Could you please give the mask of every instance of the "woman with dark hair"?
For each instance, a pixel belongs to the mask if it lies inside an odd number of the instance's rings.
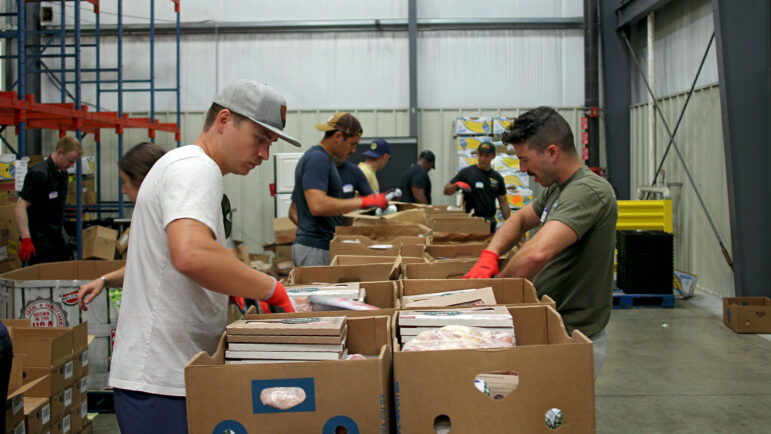
[[[139,189],[146,175],[157,160],[163,156],[165,151],[157,145],[148,142],[144,142],[135,146],[125,153],[119,161],[119,176],[122,182],[121,192],[127,195],[132,202],[136,202]],[[78,304],[83,311],[88,310],[86,306],[108,286],[122,286],[125,270],[125,265],[119,269],[104,275],[80,287],[78,294]]]

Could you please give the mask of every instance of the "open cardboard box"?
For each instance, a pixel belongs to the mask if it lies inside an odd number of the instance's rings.
[[[330,258],[334,258],[339,255],[382,256],[423,257],[428,238],[416,236],[403,236],[394,238],[388,241],[376,241],[361,235],[339,235],[334,237],[330,244]]]
[[[477,243],[485,243],[489,244],[494,234],[470,233],[435,232],[434,232],[430,239],[430,244],[435,245],[443,245]]]
[[[430,256],[430,261],[445,259],[476,259],[480,257],[482,250],[487,248],[488,243],[470,243],[466,244],[436,245],[426,246],[426,253]]]
[[[386,256],[366,256],[344,255],[337,255],[332,261],[331,266],[346,265],[360,265],[384,263],[393,263],[394,261],[398,261],[403,264],[423,263],[427,263],[426,258],[414,257]]]
[[[286,244],[291,243],[295,240],[297,226],[287,217],[273,218],[273,225],[276,244]]]
[[[434,232],[471,233],[486,234],[490,234],[490,223],[481,217],[460,217],[432,216],[427,219],[426,225],[431,228]]]
[[[24,396],[29,390],[34,388],[40,383],[46,380],[41,378],[24,383],[23,376],[24,364],[25,356],[21,354],[15,354],[11,362],[11,368],[8,386],[6,406],[1,411],[5,412],[5,426],[3,426],[4,432],[13,433],[17,432],[19,425],[24,423],[25,419],[24,408]]]
[[[771,300],[767,297],[733,297],[723,299],[723,323],[738,333],[771,333]]]
[[[226,343],[224,334],[215,353],[210,356],[202,352],[192,358],[185,368],[188,425],[191,434],[232,431],[236,433],[257,432],[335,433],[338,427],[344,427],[348,433],[390,433],[391,421],[391,316],[368,316],[347,318],[347,343],[350,354],[358,353],[374,357],[363,360],[340,360],[244,365],[224,365]],[[260,399],[261,390],[268,387],[302,387],[307,399],[295,407],[283,410],[264,405]],[[304,317],[319,316],[307,312]]]
[[[404,296],[408,296],[464,289],[476,289],[488,287],[492,287],[497,304],[504,305],[514,305],[529,304],[548,305],[556,308],[556,302],[547,295],[542,296],[541,300],[538,299],[536,289],[528,279],[520,278],[495,278],[493,279],[404,279],[399,281],[399,297],[400,305]]]
[[[402,263],[402,279],[458,279],[463,277],[476,263],[478,259],[449,259],[447,260],[438,260],[433,262],[419,263]],[[510,258],[500,258],[498,262],[499,266],[499,270],[503,270]]]
[[[417,204],[398,202],[390,202],[398,208],[396,213],[381,216],[377,216],[374,208],[370,209],[360,210],[349,213],[343,215],[343,224],[347,226],[356,225],[362,222],[373,224],[381,224],[381,222],[400,222],[426,224],[426,213],[422,206]]]
[[[394,280],[386,280],[384,281],[373,281],[359,282],[359,288],[364,288],[366,291],[366,303],[389,311],[384,312],[369,310],[365,311],[335,311],[313,312],[315,314],[324,314],[331,313],[338,316],[343,312],[347,315],[351,312],[356,313],[362,313],[372,315],[372,312],[379,312],[378,315],[390,315],[394,309],[400,308],[398,292],[398,282]],[[294,315],[292,313],[281,315]],[[246,318],[249,319],[248,312]],[[270,314],[274,316],[279,314]]]
[[[393,240],[398,237],[426,237],[430,235],[431,230],[423,224],[394,222],[395,223],[384,225],[341,226],[336,226],[335,231],[335,235],[357,235],[364,236],[374,241],[380,242]]]
[[[319,283],[334,283],[391,280],[394,280],[398,278],[400,271],[400,262],[396,259],[389,263],[380,263],[357,265],[315,266],[306,266],[296,267],[289,273],[288,284],[293,285]]]
[[[396,425],[400,433],[433,433],[436,418],[443,418],[449,422],[453,433],[553,432],[545,424],[546,414],[552,409],[560,409],[562,424],[558,431],[584,433],[595,431],[595,405],[592,342],[578,330],[570,337],[558,312],[548,305],[532,306],[508,306],[514,322],[517,347],[496,349],[401,352],[397,339],[394,343],[394,390]],[[510,394],[501,399],[493,399],[476,389],[474,382],[476,375],[503,371],[516,373],[519,383]]]

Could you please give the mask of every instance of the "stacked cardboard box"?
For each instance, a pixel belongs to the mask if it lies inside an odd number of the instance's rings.
[[[14,205],[0,205],[0,273],[10,271],[21,268],[21,262],[18,258],[17,254],[19,245],[20,233],[16,221],[14,209]]]
[[[277,276],[287,276],[293,267],[293,260],[291,251],[291,247],[296,235],[296,225],[287,217],[275,218],[273,222],[275,242],[264,245],[265,251],[272,251],[274,255],[272,266],[272,273]]]
[[[723,299],[723,323],[738,333],[771,333],[771,300],[767,297],[730,297]]]
[[[46,411],[44,402],[39,400],[29,400],[29,411],[24,413],[30,417],[27,423],[45,429],[46,419],[45,414],[49,413],[51,430],[79,432],[86,415],[83,410],[87,405],[87,369],[83,364],[88,346],[87,323],[82,323],[74,327],[43,327],[15,326],[13,332],[14,353],[24,355],[24,384],[35,384],[24,393],[27,398],[32,397],[43,398],[49,403],[50,409]]]
[[[228,348],[225,353],[225,364],[275,363],[282,362],[295,362],[319,360],[338,360],[347,356],[346,340],[347,332],[345,315],[335,317],[310,317],[296,320],[274,319],[237,321],[227,326]]]
[[[343,224],[347,226],[364,225],[378,225],[410,223],[425,224],[426,220],[426,213],[423,205],[417,204],[392,201],[390,203],[398,209],[396,213],[378,216],[375,209],[368,209],[360,210],[349,213],[343,215]]]
[[[496,302],[503,305],[538,305],[542,304],[556,306],[555,302],[547,295],[542,296],[540,301],[534,286],[529,280],[522,278],[467,279],[425,278],[405,279],[399,281],[400,306],[404,306],[404,297],[409,297],[434,293],[440,291],[452,291],[470,289],[491,288]],[[453,264],[449,260],[446,264]]]
[[[387,240],[377,241],[361,235],[336,235],[330,243],[330,260],[334,260],[337,255],[361,256],[397,256],[417,258],[422,258],[426,249],[425,245],[428,240],[426,237],[414,236],[403,236],[397,237]]]

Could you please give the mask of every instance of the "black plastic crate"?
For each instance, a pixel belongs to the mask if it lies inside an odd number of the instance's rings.
[[[616,236],[617,258],[617,286],[627,294],[671,294],[673,290],[673,234],[661,231],[637,231],[617,231]]]

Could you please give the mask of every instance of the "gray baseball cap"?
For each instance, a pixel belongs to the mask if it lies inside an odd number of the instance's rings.
[[[286,103],[284,97],[267,85],[258,83],[252,80],[240,79],[227,85],[215,95],[213,102],[245,117],[277,134],[282,139],[297,147],[301,146],[300,142],[283,132],[286,121]]]

